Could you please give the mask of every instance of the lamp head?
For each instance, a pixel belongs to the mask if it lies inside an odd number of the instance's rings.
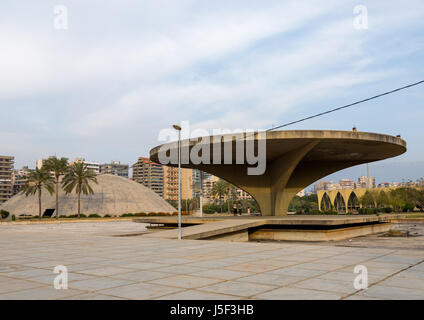
[[[181,127],[178,125],[174,124],[173,127],[175,129],[179,131],[181,131]]]

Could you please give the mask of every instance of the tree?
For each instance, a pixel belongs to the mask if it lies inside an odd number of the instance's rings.
[[[367,190],[364,195],[360,198],[360,203],[365,207],[377,207],[377,202],[376,200],[377,194],[368,190]]]
[[[39,219],[41,219],[42,211],[41,197],[42,193],[42,189],[45,188],[50,194],[54,194],[54,180],[49,171],[45,170],[44,166],[40,169],[36,169],[30,173],[26,182],[22,188],[22,192],[25,196],[34,195],[37,193],[38,197],[39,207]]]
[[[68,159],[63,157],[59,159],[55,156],[46,160],[44,165],[48,171],[52,172],[54,174],[55,180],[56,205],[55,216],[56,214],[56,219],[58,219],[59,213],[59,192],[60,176],[64,175],[67,171],[69,166],[68,165]]]
[[[66,194],[73,193],[74,189],[78,197],[78,218],[80,218],[81,211],[80,208],[80,202],[81,192],[85,195],[91,194],[95,193],[90,185],[90,182],[98,183],[96,177],[96,173],[92,170],[87,168],[87,166],[83,163],[75,163],[70,166],[63,178],[62,183],[63,188]]]
[[[213,185],[212,191],[212,195],[216,197],[220,200],[220,211],[222,214],[223,210],[223,197],[227,194],[228,190],[229,183],[224,180],[220,179]]]
[[[227,198],[228,204],[227,206],[228,210],[228,214],[231,214],[231,209],[230,204],[231,206],[231,200],[237,198],[237,190],[235,186],[227,182]]]

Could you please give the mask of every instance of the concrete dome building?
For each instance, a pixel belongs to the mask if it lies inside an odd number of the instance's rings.
[[[90,183],[95,193],[90,195],[81,195],[81,213],[86,215],[95,214],[102,216],[107,215],[116,216],[128,213],[138,213],[142,212],[146,213],[155,212],[172,213],[177,210],[154,192],[141,184],[125,178],[113,175],[104,174],[97,176],[98,184]],[[2,204],[0,208],[7,211],[12,215],[18,216],[23,214],[28,215],[38,216],[38,199],[36,195],[26,197],[24,194],[18,194]],[[75,193],[67,194],[60,188],[59,195],[59,212],[60,216],[77,214],[77,196]],[[42,210],[43,214],[54,214],[55,206],[55,195],[50,195],[47,190],[43,189],[42,194]]]

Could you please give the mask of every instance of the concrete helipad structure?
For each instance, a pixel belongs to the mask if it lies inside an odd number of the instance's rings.
[[[222,178],[243,189],[255,198],[259,205],[263,216],[275,216],[286,215],[290,201],[295,194],[315,181],[337,171],[360,164],[371,162],[398,156],[406,151],[406,142],[399,137],[375,133],[347,131],[330,131],[297,130],[293,131],[269,131],[264,138],[255,138],[257,143],[263,141],[266,146],[266,169],[263,175],[247,175],[247,169],[250,165],[245,161],[239,164],[236,163],[236,142],[240,141],[240,138],[232,135],[224,135],[220,138],[211,140],[205,148],[209,148],[210,158],[209,164],[195,164],[191,160],[181,166],[189,168],[196,168]],[[213,164],[214,149],[225,150],[225,141],[232,145],[232,163]],[[202,143],[199,139],[182,140],[182,146],[186,146],[190,150]],[[159,161],[159,152],[164,146],[159,146],[150,150],[150,156],[153,161]],[[163,145],[170,151],[178,149],[178,142]],[[172,166],[177,164],[176,159],[172,159]],[[241,139],[247,141],[245,133]],[[259,149],[255,147],[256,154]]]

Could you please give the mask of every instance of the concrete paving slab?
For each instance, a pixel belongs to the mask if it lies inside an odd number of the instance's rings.
[[[305,289],[310,289],[329,292],[335,292],[341,295],[346,294],[351,294],[357,291],[359,291],[353,287],[353,281],[342,281],[326,279],[313,279],[309,279],[290,285],[290,287],[293,287]]]
[[[183,288],[190,288],[190,289],[202,287],[213,284],[221,282],[223,280],[202,277],[187,275],[175,275],[169,277],[153,280],[148,282],[150,283]]]
[[[106,289],[132,284],[135,282],[127,280],[117,279],[102,277],[97,277],[84,280],[74,281],[69,283],[69,287],[80,290],[91,291],[96,291]]]
[[[109,295],[115,296],[127,299],[141,299],[139,300],[159,298],[166,295],[185,290],[183,289],[174,287],[164,286],[156,284],[144,283],[139,283],[135,284],[127,285],[109,289],[99,291],[99,293]]]
[[[5,282],[7,281],[1,283],[0,290],[0,294],[3,294],[10,293],[18,291],[27,290],[39,287],[42,287],[42,284],[35,282],[31,282],[31,281],[12,279],[11,277],[10,281]]]
[[[403,300],[424,300],[424,290],[420,290],[408,288],[395,287],[391,286],[379,285],[375,285],[360,293],[365,297],[370,297],[386,299]]]
[[[140,271],[128,272],[130,273],[117,274],[110,277],[113,278],[118,279],[129,280],[135,282],[146,282],[152,280],[168,277],[174,275],[170,273],[159,272],[147,270],[138,270]]]
[[[270,273],[275,274],[293,276],[306,278],[318,276],[324,273],[326,273],[326,271],[318,270],[306,269],[296,266],[291,266],[293,267],[288,267],[277,269],[270,271]]]
[[[212,268],[214,269],[208,269],[193,273],[192,274],[193,276],[197,276],[211,278],[225,280],[232,280],[251,275],[252,273],[222,269],[218,269]]]
[[[186,290],[180,292],[163,296],[158,299],[159,300],[238,300],[243,298],[239,297],[230,295],[219,294],[210,292],[206,292],[198,290]]]
[[[273,286],[261,284],[236,281],[226,281],[211,286],[203,287],[202,289],[203,291],[212,292],[231,295],[240,296],[247,298],[258,294],[262,292],[268,291],[277,287]]]
[[[26,290],[24,290],[10,293],[0,294],[0,300],[39,300],[62,299],[67,297],[71,297],[76,295],[82,293],[82,291],[73,289],[59,290],[56,289],[52,286],[45,286]]]
[[[95,292],[91,292],[89,293],[85,293],[74,295],[69,297],[61,298],[64,300],[124,300],[126,299],[122,298],[101,294],[99,294]]]
[[[256,274],[244,277],[237,279],[237,281],[243,282],[247,282],[261,284],[266,284],[274,286],[283,286],[295,283],[304,280],[304,278],[302,277],[291,276],[278,274],[264,273],[259,273],[261,274]]]
[[[267,292],[252,297],[258,299],[281,300],[337,300],[341,298],[342,294],[332,292],[328,292],[312,290],[297,288],[292,288],[285,287]]]

